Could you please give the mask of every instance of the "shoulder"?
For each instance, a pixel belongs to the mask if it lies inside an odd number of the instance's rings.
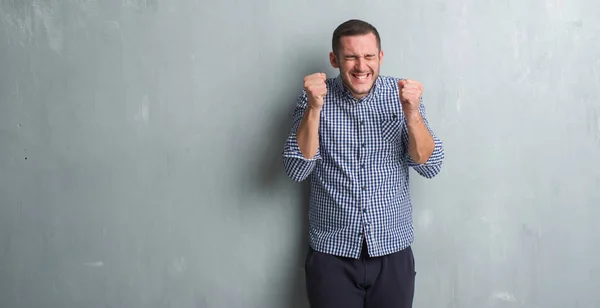
[[[394,89],[398,90],[398,83],[401,78],[397,77],[381,75],[378,78],[378,82],[381,87],[385,89],[390,89],[394,90]]]
[[[335,77],[328,77],[325,82],[327,87],[329,91],[341,91],[341,87],[340,89],[341,83],[341,79],[339,75]]]

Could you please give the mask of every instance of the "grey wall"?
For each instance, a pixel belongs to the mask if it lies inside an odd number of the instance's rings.
[[[551,307],[600,307],[600,99],[600,2],[593,0],[457,1],[299,1],[287,4],[283,1],[106,0],[2,0],[0,8],[0,307],[74,308],[79,307],[256,307],[265,308],[306,307],[303,276],[306,224],[306,190],[285,177],[279,156],[290,124],[291,113],[304,76],[320,70],[335,76],[328,64],[331,32],[340,23],[355,16],[373,22],[382,33],[385,56],[382,73],[423,81],[429,120],[446,145],[446,161],[442,174],[430,181],[412,176],[415,211],[417,278],[415,307]]]

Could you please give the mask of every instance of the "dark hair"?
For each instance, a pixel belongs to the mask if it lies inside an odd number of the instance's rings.
[[[341,39],[343,36],[347,36],[364,35],[372,33],[375,35],[377,41],[378,49],[381,50],[381,43],[380,36],[377,30],[374,26],[367,22],[361,20],[355,19],[351,19],[341,24],[334,30],[332,40],[332,49],[334,54],[338,55],[339,50],[341,47]]]

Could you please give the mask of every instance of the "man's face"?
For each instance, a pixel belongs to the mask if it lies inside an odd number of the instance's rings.
[[[368,94],[374,83],[379,75],[379,71],[383,56],[383,51],[379,50],[375,34],[370,33],[366,35],[347,36],[341,37],[341,47],[338,56],[331,51],[330,56],[331,65],[335,68],[339,68],[341,77],[345,84],[356,98],[361,98]]]

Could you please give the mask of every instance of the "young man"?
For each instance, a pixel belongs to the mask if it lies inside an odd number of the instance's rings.
[[[293,116],[292,128],[283,150],[283,161],[286,172],[294,181],[303,181],[310,176],[311,184],[309,219],[309,250],[305,264],[307,295],[312,308],[407,308],[412,306],[414,290],[415,269],[411,245],[413,240],[412,209],[409,192],[409,166],[425,178],[432,178],[440,172],[444,156],[443,144],[429,127],[421,97],[423,90],[421,83],[411,80],[380,76],[379,71],[383,56],[378,31],[369,23],[358,20],[350,20],[341,24],[334,30],[330,58],[331,65],[339,70],[338,77],[327,79],[324,73],[317,73],[307,76]]]

